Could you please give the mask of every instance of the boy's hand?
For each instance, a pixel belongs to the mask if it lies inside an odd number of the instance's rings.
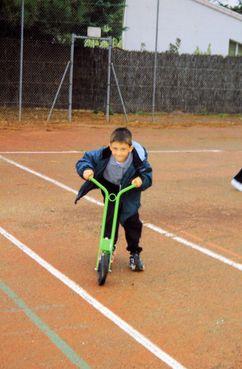
[[[86,171],[85,169],[83,173],[83,177],[85,180],[89,180],[91,176],[92,178],[94,175],[94,173],[92,169],[86,169]]]
[[[137,177],[133,179],[131,183],[136,187],[138,187],[136,188],[141,187],[142,183],[142,179],[139,177]]]

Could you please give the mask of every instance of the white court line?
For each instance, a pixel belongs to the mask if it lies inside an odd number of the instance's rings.
[[[69,154],[84,153],[84,151],[78,151],[72,150],[74,151],[0,151],[0,154]]]
[[[183,238],[179,237],[172,233],[168,232],[157,226],[149,223],[145,223],[144,226],[166,237],[171,238],[179,243],[191,248],[217,260],[234,268],[242,271],[242,264],[237,263],[232,260],[225,257],[206,248],[202,246],[189,241]],[[54,184],[59,187],[73,193],[77,194],[77,191],[65,185],[60,182],[33,170],[14,161],[6,158],[0,155],[0,159],[5,161],[18,167],[19,168],[37,176],[49,182]],[[83,197],[88,201],[103,206],[103,204],[89,196]]]
[[[170,232],[168,232],[161,228],[149,223],[146,223],[143,225],[150,229],[168,238],[170,238],[188,247],[196,250],[203,253],[204,254],[218,260],[235,268],[241,271],[242,271],[242,264],[237,263],[227,258],[208,249],[202,246],[189,241],[181,237],[179,237],[174,234]]]
[[[219,153],[224,151],[225,150],[213,149],[193,149],[195,150],[189,149],[186,149],[182,150],[148,150],[148,153]]]
[[[154,355],[163,362],[167,364],[170,368],[177,369],[187,369],[165,352],[138,331],[131,326],[121,318],[106,307],[93,297],[85,290],[76,283],[47,262],[36,253],[29,248],[0,226],[0,234],[10,241],[26,254],[34,260],[46,270],[72,290],[103,315],[110,320],[120,328]]]
[[[65,185],[60,182],[53,179],[40,173],[33,170],[25,166],[21,165],[14,161],[6,158],[1,155],[0,154],[0,159],[1,159],[17,167],[30,173],[55,185],[63,189],[73,193],[76,194],[79,192],[75,190],[70,187]],[[93,197],[85,196],[85,199],[89,201],[98,205],[103,206],[103,203],[92,198]]]
[[[224,150],[214,149],[193,149],[195,150],[190,149],[184,150],[148,150],[147,149],[148,153],[217,153],[224,152]],[[71,151],[0,151],[0,154],[72,154],[83,153],[86,151],[80,150],[82,151],[77,151],[73,150]]]

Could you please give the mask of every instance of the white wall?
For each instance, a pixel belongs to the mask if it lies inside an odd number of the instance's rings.
[[[228,55],[229,39],[242,43],[242,16],[230,11],[219,11],[212,4],[210,8],[204,5],[204,3],[211,4],[204,0],[160,0],[158,51],[165,51],[169,49],[169,43],[175,43],[177,37],[181,39],[180,53],[194,53],[197,46],[202,51],[206,51],[210,43],[212,54]],[[129,28],[123,33],[123,45],[124,49],[133,50],[139,50],[144,49],[149,51],[153,51],[155,46],[156,8],[157,0],[127,0],[124,21],[124,26]],[[141,47],[143,43],[146,47]],[[228,15],[233,14],[233,16]]]

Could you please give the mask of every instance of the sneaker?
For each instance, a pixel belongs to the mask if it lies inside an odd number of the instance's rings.
[[[238,174],[234,176],[231,182],[231,185],[236,189],[239,191],[242,191],[242,168],[239,173],[236,173]]]
[[[129,264],[130,269],[133,271],[143,271],[144,269],[144,265],[141,259],[139,254],[138,253],[134,253],[130,255]]]
[[[231,184],[233,187],[239,191],[242,191],[242,183],[241,183],[238,181],[234,179],[232,179]]]
[[[240,182],[241,184],[242,182],[242,168],[234,177],[234,179]]]

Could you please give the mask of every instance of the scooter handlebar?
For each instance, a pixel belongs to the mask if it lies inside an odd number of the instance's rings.
[[[97,180],[93,177],[91,177],[88,179],[92,182],[98,187],[102,190],[107,194],[109,194],[107,189]],[[136,188],[136,186],[132,184],[123,189],[118,192],[117,196],[121,196],[123,193],[127,192],[132,189]]]

